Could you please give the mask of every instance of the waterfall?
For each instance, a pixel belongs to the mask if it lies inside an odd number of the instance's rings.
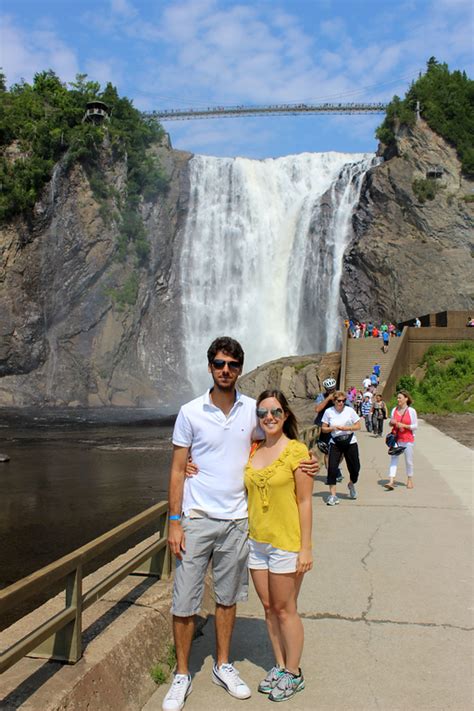
[[[206,365],[206,352],[211,340],[220,335],[229,335],[240,341],[246,354],[245,371],[282,356],[331,350],[336,347],[339,324],[339,289],[343,254],[351,235],[351,215],[358,198],[363,175],[374,161],[373,154],[307,153],[298,155],[260,161],[241,158],[231,159],[195,156],[190,161],[190,198],[188,215],[184,228],[180,268],[184,341],[187,375],[194,390],[199,393],[209,382]]]

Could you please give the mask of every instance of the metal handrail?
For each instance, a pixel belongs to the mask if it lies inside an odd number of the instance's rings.
[[[153,506],[67,555],[0,591],[0,612],[5,612],[31,596],[39,593],[56,581],[65,580],[66,608],[50,618],[0,654],[0,674],[26,655],[41,657],[74,663],[78,661],[82,655],[82,612],[133,571],[164,578],[169,577],[171,570],[171,558],[167,547],[168,503],[164,501]],[[105,551],[157,519],[160,519],[160,537],[130,559],[84,594],[82,590],[82,572],[84,564],[96,558]]]

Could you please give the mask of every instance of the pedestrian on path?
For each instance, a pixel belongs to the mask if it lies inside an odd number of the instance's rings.
[[[412,399],[409,393],[405,390],[400,390],[397,395],[397,405],[391,412],[390,424],[392,427],[392,432],[396,438],[396,446],[404,448],[403,454],[405,458],[406,471],[407,475],[407,489],[413,489],[413,459],[414,433],[418,425],[416,410],[411,406]],[[389,490],[394,490],[394,482],[397,472],[398,462],[401,456],[392,455],[390,460],[389,475],[389,481],[384,487]]]
[[[326,470],[329,462],[327,457],[330,435],[323,432],[321,428],[323,416],[326,410],[333,406],[337,383],[335,378],[330,377],[323,380],[323,384],[324,392],[317,395],[315,402],[315,410],[316,416],[314,422],[320,428],[318,436],[317,447],[323,454]],[[339,471],[338,476],[338,481],[342,481],[343,478],[342,471]]]
[[[372,432],[372,403],[370,398],[368,394],[364,394],[364,399],[361,405],[361,414],[364,419],[367,432]]]
[[[216,632],[216,662],[213,667],[212,680],[235,698],[244,699],[251,697],[251,691],[229,660],[231,639],[236,615],[236,603],[247,599],[248,581],[248,516],[243,473],[258,422],[255,400],[240,393],[235,387],[243,366],[244,353],[239,343],[227,336],[214,340],[207,352],[209,372],[214,386],[203,395],[181,406],[173,432],[173,452],[169,490],[169,525],[168,542],[170,550],[177,558],[172,601],[173,627],[177,664],[173,682],[163,701],[162,711],[180,711],[192,689],[191,677],[189,673],[189,658],[195,627],[194,615],[200,611],[207,568],[211,560],[216,604],[215,618]],[[300,463],[300,468],[313,477],[319,467],[314,460]],[[189,454],[193,459],[196,476],[186,476]]]
[[[372,404],[372,425],[374,434],[379,437],[382,437],[383,431],[383,423],[387,416],[387,407],[380,394],[376,394],[375,398]]]
[[[322,428],[324,432],[330,433],[331,437],[329,445],[328,462],[328,480],[330,494],[326,502],[330,507],[340,503],[336,493],[337,474],[341,460],[345,459],[349,471],[350,479],[348,486],[350,499],[357,499],[356,484],[358,480],[360,469],[359,453],[356,436],[352,433],[361,429],[360,418],[353,408],[345,406],[345,394],[341,391],[337,391],[334,398],[334,406],[326,411],[323,417]]]
[[[249,523],[249,567],[255,588],[264,608],[267,627],[276,663],[259,685],[258,690],[268,695],[271,701],[284,701],[304,689],[305,683],[300,664],[304,639],[303,626],[297,610],[297,600],[304,574],[312,568],[312,479],[301,471],[298,463],[309,456],[306,446],[297,440],[298,433],[296,419],[283,393],[278,390],[266,390],[257,399],[257,416],[266,439],[255,447],[245,468],[245,484],[248,495]]]

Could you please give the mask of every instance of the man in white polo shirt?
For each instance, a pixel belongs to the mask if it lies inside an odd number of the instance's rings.
[[[174,582],[172,610],[177,666],[173,682],[163,702],[162,711],[180,711],[192,687],[188,664],[194,630],[194,615],[200,610],[207,566],[211,558],[216,604],[215,622],[216,630],[216,660],[212,674],[213,681],[237,699],[250,698],[251,692],[229,660],[230,644],[236,613],[236,602],[247,599],[248,585],[247,508],[243,477],[243,471],[248,458],[251,441],[257,425],[255,400],[236,391],[236,382],[243,368],[244,354],[239,342],[227,337],[220,337],[208,349],[208,368],[213,380],[213,388],[180,408],[172,437],[174,446],[169,489],[169,528],[168,543],[177,560]],[[185,477],[189,453],[200,473],[194,477]],[[314,459],[306,468],[313,476],[318,469]]]

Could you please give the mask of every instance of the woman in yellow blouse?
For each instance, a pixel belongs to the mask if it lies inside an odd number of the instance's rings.
[[[275,665],[259,685],[259,691],[268,694],[271,700],[282,702],[304,688],[304,678],[299,666],[304,642],[303,627],[297,611],[297,598],[304,574],[312,568],[312,496],[313,480],[298,468],[299,463],[309,457],[307,447],[297,440],[297,428],[296,419],[283,393],[277,390],[266,390],[257,399],[257,416],[265,438],[251,453],[245,472],[245,484],[248,495],[249,523],[249,566],[255,587],[264,608],[268,632],[275,656]]]

